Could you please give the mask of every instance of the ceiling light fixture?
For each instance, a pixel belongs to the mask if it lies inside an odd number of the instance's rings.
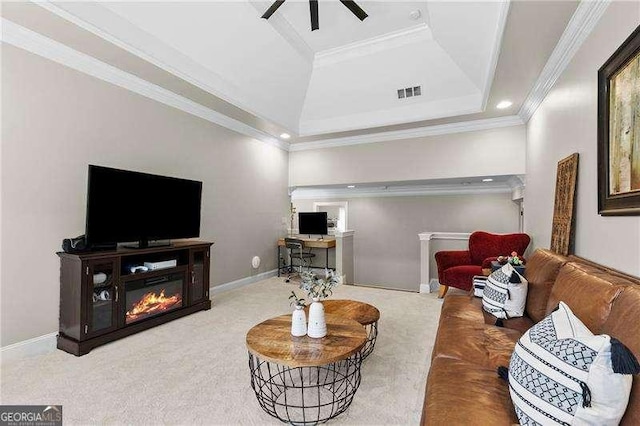
[[[496,108],[501,109],[505,109],[511,106],[512,104],[512,102],[507,100],[503,100],[496,105]]]
[[[348,185],[347,188],[352,189],[356,187],[355,185]]]
[[[282,133],[281,135],[280,133],[280,138],[284,139],[287,140],[285,139],[290,139],[291,135],[287,133]]]
[[[481,182],[491,182],[495,179],[491,178],[486,178],[481,180],[483,181]]]

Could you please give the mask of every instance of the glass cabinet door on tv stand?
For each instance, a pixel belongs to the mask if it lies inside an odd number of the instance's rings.
[[[189,302],[192,304],[209,298],[209,248],[204,249],[191,249],[190,252],[191,272],[189,294]]]
[[[83,332],[90,337],[99,335],[113,330],[118,327],[117,306],[119,297],[117,284],[118,258],[107,258],[109,259],[90,260],[85,262],[85,296],[87,299],[86,305],[88,308],[85,313],[86,320]]]

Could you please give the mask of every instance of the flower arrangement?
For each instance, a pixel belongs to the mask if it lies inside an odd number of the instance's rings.
[[[322,299],[332,295],[332,289],[341,283],[341,277],[335,274],[334,270],[325,270],[325,277],[321,277],[310,271],[306,271],[301,273],[302,280],[300,286],[301,289],[305,290],[310,298],[315,299]]]
[[[298,298],[294,291],[292,291],[290,296],[289,297],[290,301],[291,299],[290,306],[294,306],[294,304],[296,308],[303,308],[307,305],[304,298]]]
[[[518,256],[517,252],[513,251],[514,252],[511,252],[510,256],[499,256],[497,259],[498,262],[503,265],[507,263],[509,263],[514,266],[519,266],[523,264],[523,263],[522,259]]]
[[[518,255],[514,250],[508,258],[508,263],[512,264],[510,265],[518,266],[523,264],[522,260]]]

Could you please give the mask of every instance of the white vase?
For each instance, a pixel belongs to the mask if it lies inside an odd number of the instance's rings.
[[[296,306],[296,308],[292,314],[291,333],[293,336],[300,337],[306,335],[307,331],[306,316],[305,312],[302,306]]]
[[[307,335],[312,338],[321,338],[327,335],[327,330],[325,318],[324,308],[322,304],[318,298],[313,298],[313,302],[310,306],[309,313],[309,321]]]

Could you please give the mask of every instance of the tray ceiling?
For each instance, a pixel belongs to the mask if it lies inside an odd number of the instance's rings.
[[[264,119],[275,122],[296,135],[313,135],[387,125],[480,112],[483,108],[493,75],[508,7],[508,2],[451,3],[447,2],[358,2],[370,16],[362,23],[337,0],[320,1],[320,27],[319,31],[310,31],[308,2],[288,0],[269,21],[259,18],[269,2],[145,2],[57,3],[60,7],[150,56],[163,58],[164,64],[178,74],[188,76],[212,93]],[[422,86],[420,97],[397,99],[397,89]],[[421,11],[417,21],[408,15],[413,11]]]
[[[357,2],[370,16],[362,23],[337,0],[319,0],[320,30],[311,32],[308,1],[287,0],[269,20],[259,19],[271,2],[238,0],[231,2],[75,2],[37,3],[44,8],[115,45],[219,100],[248,113],[248,121],[238,112],[231,111],[245,123],[277,136],[282,130],[291,133],[294,141],[316,140],[334,136],[416,127],[432,123],[461,121],[496,116],[492,103],[514,89],[518,109],[576,6],[577,2],[429,2],[363,1]],[[397,89],[421,86],[421,95],[398,100]],[[117,62],[115,57],[95,51],[109,63]],[[547,23],[545,34],[534,34],[541,23]],[[532,70],[526,78],[522,78],[524,70]],[[515,109],[498,115],[514,115]],[[520,27],[528,34],[518,34]]]

